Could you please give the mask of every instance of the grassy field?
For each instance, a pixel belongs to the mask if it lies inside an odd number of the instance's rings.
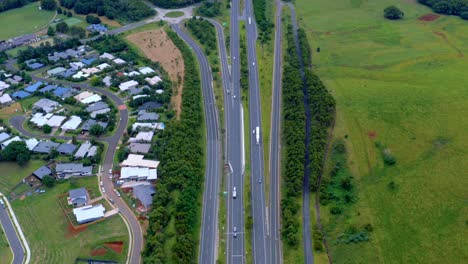
[[[30,160],[26,166],[22,167],[12,162],[0,162],[0,170],[1,174],[0,179],[0,190],[3,194],[8,195],[8,194],[14,186],[21,182],[22,179],[29,175],[37,169],[42,166],[46,164],[46,162],[42,160]]]
[[[32,260],[33,263],[73,263],[77,257],[113,260],[123,262],[126,258],[126,252],[128,248],[128,242],[127,229],[122,219],[118,216],[114,216],[102,222],[91,225],[80,232],[71,232],[69,229],[69,223],[58,203],[57,196],[73,188],[84,187],[91,189],[95,193],[99,193],[98,189],[97,180],[94,176],[86,178],[77,179],[76,186],[71,186],[69,181],[57,185],[50,189],[44,194],[34,195],[22,200],[16,200],[11,203],[21,226],[31,248]],[[92,250],[102,247],[104,242],[112,242],[115,241],[124,241],[124,253],[118,254],[110,250],[103,256],[91,256]]]
[[[2,228],[0,226],[0,262],[3,263],[11,263],[13,256],[13,254],[9,246],[9,243],[4,233]]]
[[[337,100],[337,122],[335,130],[335,138],[347,135],[348,163],[353,174],[358,197],[347,216],[332,217],[328,215],[329,209],[325,206],[322,210],[333,261],[337,263],[462,263],[468,258],[468,249],[464,243],[467,236],[467,179],[465,169],[468,165],[467,152],[467,140],[468,119],[464,118],[468,97],[466,69],[468,65],[465,55],[468,51],[468,23],[456,17],[441,17],[433,22],[417,20],[421,16],[432,11],[414,1],[357,1],[298,0],[296,3],[301,25],[305,28],[314,51],[320,46],[321,53],[314,52],[313,59],[316,71]],[[369,222],[374,229],[368,242],[346,244],[337,242],[337,237],[351,227],[361,227]],[[383,9],[391,4],[398,5],[406,15],[402,21],[391,21],[383,19]],[[393,153],[397,161],[396,166],[384,166],[380,152],[375,146],[376,141],[382,143]],[[392,181],[396,186],[393,190],[388,186]]]
[[[184,15],[184,12],[180,11],[172,11],[167,13],[166,12],[165,17],[171,18],[175,18],[180,17]]]
[[[48,11],[38,10],[39,3],[33,3],[23,7],[15,9],[0,13],[0,25],[9,25],[3,27],[0,31],[0,39],[8,39],[13,37],[32,33],[39,30],[44,26],[51,20],[54,15],[54,11]]]

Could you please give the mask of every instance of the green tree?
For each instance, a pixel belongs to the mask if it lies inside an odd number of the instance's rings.
[[[26,164],[30,159],[30,152],[26,145],[26,143],[22,141],[15,141],[13,142],[12,142],[6,147],[1,151],[1,156],[3,160],[11,161],[15,161],[19,163],[18,164],[22,166]]]
[[[42,127],[43,132],[46,134],[50,134],[52,130],[52,127],[46,124]]]
[[[101,22],[100,18],[95,16],[89,15],[87,15],[86,18],[86,22],[90,24],[100,24]]]
[[[72,12],[70,11],[68,11],[67,15],[66,13],[67,17],[72,17]]]
[[[86,36],[86,32],[85,29],[82,28],[77,26],[71,26],[69,32],[73,37],[84,38]]]
[[[55,31],[53,27],[49,27],[47,33],[47,35],[52,37],[55,36]]]
[[[403,18],[404,14],[400,9],[395,6],[390,6],[384,9],[384,16],[385,18],[393,20],[397,20]]]
[[[48,175],[43,177],[42,181],[45,186],[50,188],[54,186],[55,182],[55,179],[51,176]]]
[[[62,33],[67,33],[69,30],[68,24],[62,21],[62,22],[57,23],[56,27],[56,31]]]
[[[57,8],[57,4],[55,0],[42,0],[41,3],[41,8],[45,10],[55,10]]]
[[[97,136],[101,135],[104,131],[104,129],[101,125],[97,124],[93,125],[90,129],[90,134],[93,135]]]

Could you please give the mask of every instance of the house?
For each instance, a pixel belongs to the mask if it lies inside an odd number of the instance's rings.
[[[52,150],[53,149],[57,149],[60,145],[61,144],[50,141],[40,141],[37,145],[32,151],[38,153],[49,154]]]
[[[128,94],[131,95],[135,95],[139,94],[143,92],[143,88],[142,88],[132,87],[134,88],[130,88],[128,91]]]
[[[35,34],[27,34],[29,35],[24,35],[17,37],[13,38],[9,40],[8,41],[12,47],[15,47],[36,42],[40,40],[40,38]]]
[[[71,155],[76,150],[77,146],[73,144],[63,143],[57,148],[57,150],[60,154]]]
[[[81,71],[86,74],[91,75],[97,73],[98,73],[101,71],[95,67],[90,67],[92,68],[83,68]]]
[[[44,67],[45,65],[41,63],[38,63],[36,59],[32,59],[25,61],[25,63],[26,65],[29,69],[34,70]]]
[[[151,147],[151,144],[143,143],[137,143],[134,142],[130,143],[129,147],[128,147],[131,153],[139,153],[144,154],[148,153]]]
[[[33,175],[38,178],[38,179],[42,181],[45,176],[52,176],[52,170],[48,167],[44,165],[45,166],[43,166],[39,168],[31,174]]]
[[[146,110],[142,110],[138,112],[137,122],[138,121],[154,120],[158,120],[160,116],[157,113],[153,112],[147,112]]]
[[[134,88],[139,84],[137,81],[131,80],[120,84],[119,87],[119,88],[121,91],[125,91],[129,89]]]
[[[89,25],[86,29],[91,32],[95,32],[102,33],[106,32],[108,30],[106,26],[101,24],[93,24]]]
[[[100,204],[93,206],[94,205],[89,205],[73,209],[73,212],[75,216],[78,223],[82,224],[94,221],[104,217],[105,207],[101,204]]]
[[[48,92],[54,91],[57,87],[57,85],[48,85],[44,87],[39,90],[39,92],[45,93]]]
[[[12,138],[5,141],[1,143],[1,147],[2,149],[6,147],[11,143],[17,141],[24,141],[18,136],[16,136]]]
[[[89,196],[87,191],[86,188],[77,188],[79,189],[74,189],[69,191],[69,201],[73,206],[77,207],[84,206],[88,204]]]
[[[153,169],[145,167],[122,167],[121,169],[120,176],[120,180],[127,181],[153,181],[157,179],[157,169]]]
[[[104,109],[109,108],[108,104],[104,102],[101,101],[93,103],[86,107],[86,111],[91,113],[92,112]]]
[[[58,163],[55,170],[57,177],[64,178],[68,178],[72,176],[87,176],[92,175],[92,166],[85,166],[84,167],[82,163]]]
[[[162,108],[162,104],[158,103],[159,102],[149,101],[151,102],[146,102],[138,108],[138,111],[145,110],[155,110],[161,108]]]
[[[30,85],[24,89],[26,91],[32,93],[39,89],[39,88],[43,83],[39,81],[40,82],[37,82],[33,84]]]
[[[76,79],[85,78],[89,77],[91,75],[87,73],[85,73],[82,71],[78,71],[77,73],[72,76],[72,78]]]
[[[123,167],[127,166],[128,167],[143,167],[157,169],[157,166],[158,168],[160,162],[158,161],[144,159],[144,155],[130,154],[129,155],[126,160],[123,161],[122,164]]]
[[[92,118],[96,118],[96,116],[100,114],[104,114],[110,111],[110,108],[104,108],[106,109],[97,110],[90,113],[90,115]]]
[[[112,84],[112,78],[110,76],[106,76],[106,77],[102,79],[102,81],[106,87],[110,87]]]
[[[112,60],[115,64],[120,65],[122,65],[126,63],[127,62],[119,58],[115,58],[117,59]]]
[[[145,75],[147,74],[154,73],[155,71],[149,67],[146,66],[144,67],[139,68],[139,72]]]
[[[61,129],[66,131],[71,130],[76,130],[78,127],[82,122],[82,121],[81,117],[73,115],[61,126]]]
[[[135,136],[137,137],[131,138],[128,140],[131,142],[151,142],[152,139],[154,135],[154,133],[153,131],[150,131],[146,132],[140,132]]]
[[[145,78],[145,82],[146,81],[151,85],[155,85],[161,81],[163,80],[158,76],[153,76],[155,77],[149,78],[150,77]]]
[[[86,65],[88,66],[92,65],[93,62],[97,60],[97,58],[93,57],[86,59],[82,59],[81,62]]]
[[[111,54],[104,52],[103,54],[98,57],[101,59],[105,59],[112,60],[116,58]]]
[[[65,116],[53,115],[47,120],[46,124],[50,126],[55,128],[60,127],[60,126],[66,118]]]
[[[0,91],[2,91],[9,88],[11,86],[3,81],[0,81]]]
[[[56,74],[57,77],[68,78],[76,74],[77,70],[76,70],[72,68],[70,68],[63,72],[59,72],[61,73]]]
[[[30,122],[34,124],[35,126],[40,127],[44,126],[47,122],[53,115],[54,114],[48,114],[44,115],[43,113],[35,113],[30,120]]]
[[[35,138],[30,138],[32,139],[25,140],[25,141],[27,148],[31,151],[38,145],[39,141]]]
[[[137,198],[140,202],[143,207],[144,207],[145,211],[149,210],[152,204],[153,198],[154,193],[155,195],[155,190],[154,186],[148,185],[138,185],[133,187],[133,193],[136,199]]]
[[[101,71],[107,68],[112,67],[107,63],[103,63],[101,64],[96,66],[96,68],[97,68]]]
[[[97,151],[97,146],[91,146],[88,151],[87,156],[88,157],[94,157],[96,155]]]
[[[132,131],[143,130],[141,131],[156,130],[164,130],[165,126],[164,123],[159,122],[155,123],[145,123],[135,122],[137,123],[132,124]]]
[[[65,72],[67,69],[63,67],[57,67],[55,68],[47,71],[47,73],[48,75],[53,76],[58,74],[62,72]]]
[[[52,92],[55,96],[59,97],[63,99],[73,96],[76,92],[76,90],[66,87],[58,87]]]
[[[4,132],[3,132],[1,133],[0,134],[0,142],[2,142],[8,139],[9,137],[10,139],[10,135]]]
[[[139,98],[147,97],[150,95],[144,94],[140,95],[136,95],[131,98],[134,100],[135,100]]]
[[[82,131],[88,131],[90,130],[92,126],[96,125],[100,125],[101,127],[106,128],[108,124],[108,123],[103,122],[92,119],[88,119],[83,125],[82,127]]]
[[[7,105],[11,104],[13,101],[10,95],[8,94],[2,94],[4,95],[0,96],[0,105],[4,106]]]
[[[89,150],[92,146],[92,144],[91,143],[87,141],[82,144],[76,152],[74,156],[74,157],[78,159],[83,158],[85,157]]]
[[[157,89],[155,92],[158,94],[162,94],[164,91],[161,89]]]
[[[23,99],[27,97],[31,96],[31,94],[25,91],[21,90],[19,91],[18,91],[12,94],[13,98],[19,99]]]
[[[87,104],[100,101],[102,100],[101,96],[98,95],[87,91],[85,91],[73,97],[77,100],[84,104]]]
[[[45,98],[41,98],[40,100],[33,104],[32,108],[36,111],[41,111],[47,113],[49,113],[62,106],[58,102]]]
[[[142,73],[140,73],[136,71],[132,71],[129,73],[124,73],[125,76],[131,76],[129,77],[136,76],[137,76],[141,74]]]

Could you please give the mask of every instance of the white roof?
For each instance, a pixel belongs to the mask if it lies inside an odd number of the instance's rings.
[[[102,82],[108,87],[112,84],[111,82],[112,78],[109,76],[105,76],[107,77],[103,78]]]
[[[156,92],[158,94],[162,94],[164,91],[161,89],[157,89]]]
[[[30,121],[34,124],[39,127],[41,127],[47,123],[48,119],[46,116],[41,113],[37,113],[33,115]]]
[[[163,80],[158,76],[153,76],[155,77],[149,78],[150,77],[145,78],[145,82],[146,80],[150,85],[154,85],[160,82],[161,81]]]
[[[10,135],[4,132],[0,133],[0,142],[1,142],[9,138],[10,136]]]
[[[111,54],[105,52],[104,54],[103,52],[103,54],[99,56],[99,58],[104,59],[114,60],[112,59],[116,58]]]
[[[136,71],[132,71],[129,73],[124,73],[125,76],[136,76],[140,75],[140,73]]]
[[[48,125],[52,127],[59,127],[66,118],[65,116],[61,116],[55,115],[51,117],[50,118],[46,123]]]
[[[129,155],[126,160],[125,159],[122,163],[122,166],[137,167],[143,167],[152,168],[156,169],[159,165],[160,162],[159,161],[149,160],[144,159],[144,155],[130,154]]]
[[[27,147],[31,152],[34,149],[39,142],[36,138],[32,138],[25,141],[25,142],[27,146]]]
[[[120,64],[124,64],[127,62],[119,58],[117,58],[113,60],[113,62],[120,65]]]
[[[99,70],[104,70],[105,68],[112,67],[107,63],[103,63],[101,64],[96,66],[96,68],[101,69]]]
[[[132,131],[134,131],[138,128],[146,128],[153,129],[164,130],[164,123],[159,122],[157,123],[143,123],[137,122],[133,124],[132,125]]]
[[[2,81],[0,81],[0,91],[3,90],[4,90],[10,87],[10,85]]]
[[[22,139],[18,136],[16,136],[12,138],[3,142],[1,145],[3,146],[1,147],[5,147],[8,146],[11,142],[18,141],[22,141]]]
[[[85,66],[84,63],[80,62],[73,62],[69,63],[70,66],[74,68],[79,69]]]
[[[81,100],[81,103],[86,104],[88,104],[100,101],[102,100],[101,96],[97,94],[95,94],[91,96]]]
[[[134,100],[138,98],[147,97],[150,95],[144,94],[142,95],[136,95],[132,97],[133,99]]]
[[[77,79],[84,77],[86,78],[90,76],[90,74],[89,73],[85,73],[82,71],[80,71],[78,72],[71,77]]]
[[[119,87],[119,88],[121,91],[125,91],[131,88],[132,87],[134,87],[138,85],[139,83],[137,81],[131,80],[120,84]]]
[[[154,73],[154,70],[149,67],[145,66],[146,67],[141,67],[139,70],[140,73],[145,74]]]
[[[131,138],[130,141],[131,142],[139,142],[137,141],[151,142],[152,139],[154,135],[154,132],[152,131],[148,131],[150,132],[139,132],[136,136],[135,138]]]
[[[4,104],[7,103],[12,102],[12,99],[10,95],[8,94],[2,94],[4,95],[0,96],[0,104]]]
[[[64,130],[74,130],[80,125],[82,121],[81,117],[75,116],[71,116],[70,119],[69,119],[63,124],[61,128]]]
[[[80,101],[93,95],[94,95],[94,93],[87,91],[83,91],[85,92],[82,92],[79,94],[73,97],[77,100]]]
[[[157,178],[157,169],[152,169],[144,167],[122,167],[121,170],[120,179],[138,178],[141,179],[156,180]]]
[[[101,204],[99,204],[94,206],[92,205],[85,206],[73,209],[73,213],[74,213],[79,223],[99,218],[104,217],[105,207]]]

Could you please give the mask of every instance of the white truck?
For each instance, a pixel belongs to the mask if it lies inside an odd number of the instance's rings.
[[[257,126],[255,131],[256,137],[256,143],[258,146],[260,139],[260,131],[258,126]]]

